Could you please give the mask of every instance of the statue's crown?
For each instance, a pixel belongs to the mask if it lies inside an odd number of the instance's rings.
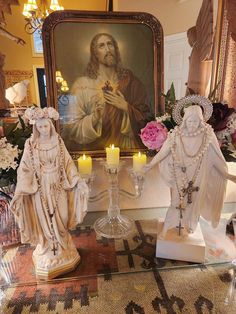
[[[55,109],[51,107],[47,107],[43,108],[37,107],[34,106],[25,110],[24,116],[27,120],[28,119],[30,124],[35,124],[36,121],[40,119],[49,119],[58,120],[59,118],[59,114]]]

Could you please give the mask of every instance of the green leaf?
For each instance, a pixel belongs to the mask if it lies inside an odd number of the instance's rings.
[[[176,100],[175,91],[174,84],[172,81],[170,88],[168,92],[169,92],[169,99],[171,102],[175,102]]]
[[[5,124],[4,127],[4,133],[7,138],[9,137],[17,126],[18,123],[15,123],[11,124]]]
[[[18,115],[19,120],[22,128],[24,131],[26,128],[26,126],[24,121],[20,115]]]
[[[209,93],[208,97],[212,102],[216,102],[217,101],[216,96],[217,89],[218,89],[221,82],[221,79],[216,85],[214,89]]]
[[[189,87],[187,87],[187,95],[192,95],[197,94],[194,90]]]

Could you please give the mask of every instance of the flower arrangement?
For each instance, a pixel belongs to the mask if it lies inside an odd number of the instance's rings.
[[[17,144],[16,146],[11,145],[13,144],[8,143],[6,137],[4,137],[0,139],[0,169],[7,170],[11,169],[9,168],[16,169],[17,165],[16,159],[17,159],[20,153],[20,149],[19,151]]]
[[[236,113],[234,108],[229,108],[227,104],[217,103],[213,103],[213,114],[209,122],[212,126],[214,130],[222,151],[227,161],[236,161]]]
[[[30,137],[32,131],[31,126],[25,124],[24,120],[18,115],[18,121],[15,123],[6,123],[2,121],[0,127],[1,131],[0,138],[0,189],[16,183],[17,177],[17,168],[21,159],[23,152],[24,146],[26,139]]]
[[[158,151],[162,146],[167,137],[168,131],[168,129],[161,122],[155,121],[150,121],[152,122],[148,122],[145,128],[141,129],[141,133],[140,136],[143,143],[148,149],[154,150]]]
[[[229,108],[227,104],[217,102],[213,102],[213,112],[211,117],[208,122],[212,126],[214,130],[220,146],[222,152],[227,162],[228,161],[236,161],[236,112],[234,108]],[[148,122],[146,126],[141,130],[140,137],[143,143],[147,148],[152,150],[159,151],[167,137],[167,133],[176,126],[176,124],[173,118],[173,110],[177,101],[175,95],[175,90],[172,82],[170,89],[163,96],[165,99],[165,107],[166,111],[163,116],[156,117],[156,121]],[[208,98],[211,99],[215,95],[212,93]],[[191,94],[195,93],[190,90]]]
[[[148,122],[146,126],[142,129],[141,130],[140,137],[142,141],[142,142],[149,150],[154,151],[159,151],[166,139],[169,131],[175,127],[176,125],[175,121],[173,120],[172,113],[176,100],[175,96],[175,92],[173,83],[172,82],[171,86],[166,95],[164,93],[163,95],[165,98],[165,106],[166,112],[161,116],[156,117],[156,121],[154,121]]]

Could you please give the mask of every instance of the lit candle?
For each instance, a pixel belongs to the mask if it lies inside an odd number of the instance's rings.
[[[120,151],[119,147],[114,147],[114,144],[112,144],[111,147],[107,147],[106,150],[106,160],[108,165],[110,166],[117,167],[119,164]]]
[[[83,156],[79,157],[78,161],[79,173],[83,175],[90,175],[92,171],[92,158],[83,154]]]
[[[133,155],[133,170],[137,172],[143,171],[142,170],[143,166],[147,165],[146,164],[147,159],[146,155],[141,153],[141,152],[138,153]]]

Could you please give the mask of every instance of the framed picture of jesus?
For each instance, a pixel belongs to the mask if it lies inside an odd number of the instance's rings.
[[[122,155],[128,155],[136,151],[145,149],[140,138],[140,130],[159,113],[163,110],[161,98],[163,83],[163,34],[161,25],[155,17],[147,13],[143,13],[60,11],[52,14],[46,19],[43,28],[43,39],[48,96],[48,104],[58,109],[60,114],[60,121],[57,127],[68,149],[72,153],[88,152],[93,155],[100,156],[104,154],[106,147],[112,144],[119,147]]]

